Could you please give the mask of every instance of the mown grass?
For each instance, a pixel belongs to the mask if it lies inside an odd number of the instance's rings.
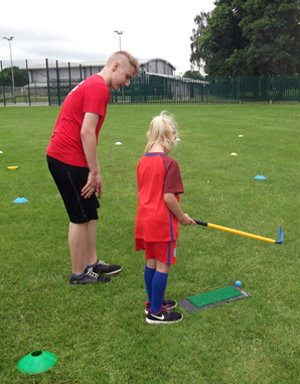
[[[59,111],[58,107],[0,108],[0,173],[1,177],[0,310],[1,345],[0,350],[0,383],[196,383],[203,384],[226,383],[281,384],[297,382],[300,374],[299,245],[299,147],[300,113],[298,105],[217,105],[109,106],[107,119],[100,134],[99,156],[104,186],[98,230],[99,257],[110,263],[120,263],[124,270],[107,286],[74,287],[69,285],[70,265],[67,237],[68,220],[60,197],[46,167],[45,152]],[[177,265],[171,268],[166,295],[177,300],[233,284],[235,280],[241,280],[244,288],[253,297],[190,315],[180,304],[178,308],[184,315],[184,322],[170,326],[150,326],[146,324],[143,304],[146,299],[143,277],[144,254],[134,252],[134,229],[137,200],[136,166],[146,143],[146,134],[151,118],[165,108],[176,115],[181,140],[171,153],[179,162],[185,190],[180,202],[184,211],[199,219],[263,236],[278,239],[278,224],[284,229],[284,243],[279,246],[203,227],[181,227],[177,250]],[[17,368],[18,360],[38,348],[58,355],[57,363],[50,371],[36,375],[21,374]],[[25,204],[13,204],[14,199],[22,195],[30,201]],[[256,174],[264,174],[266,181],[254,181]],[[8,171],[9,165],[20,165],[18,170]],[[115,146],[116,141],[122,142],[122,146]]]

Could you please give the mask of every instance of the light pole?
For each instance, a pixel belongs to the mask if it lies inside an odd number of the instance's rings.
[[[3,39],[5,39],[9,42],[10,56],[11,67],[12,83],[12,94],[13,100],[16,104],[15,93],[15,89],[14,78],[13,65],[12,56],[11,45],[11,41],[15,38],[12,36],[8,37],[3,37]]]
[[[119,36],[119,42],[120,52],[121,50],[121,35],[126,31],[119,31],[115,30],[114,33],[117,33]]]
[[[119,49],[121,52],[121,35],[126,31],[121,31],[115,30],[114,33],[117,33],[119,37]],[[124,87],[122,87],[122,101],[124,101]]]

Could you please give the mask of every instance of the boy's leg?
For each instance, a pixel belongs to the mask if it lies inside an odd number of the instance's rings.
[[[114,265],[107,264],[99,259],[98,261],[96,246],[97,220],[90,220],[87,224],[87,237],[86,260],[86,266],[88,269],[93,268],[93,272],[100,274],[110,275],[115,274],[121,271],[122,267],[119,265],[112,264]]]
[[[97,262],[96,241],[96,224],[97,224],[96,220],[92,220],[88,222],[87,223],[87,237],[86,258],[86,264],[84,265],[89,266],[94,264]]]
[[[81,274],[85,271],[86,267],[86,260],[87,238],[87,223],[77,224],[70,222],[69,227],[69,234],[68,239],[72,265],[72,272],[77,275]]]
[[[79,224],[75,224],[70,222],[69,229],[69,246],[72,264],[72,273],[70,281],[70,284],[79,284],[102,283],[109,283],[110,279],[107,277],[103,277],[86,268],[86,259],[88,244],[87,246],[88,232],[88,223]]]

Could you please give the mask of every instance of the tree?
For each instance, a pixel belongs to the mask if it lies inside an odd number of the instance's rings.
[[[194,65],[195,65],[200,69],[202,66],[202,61],[204,56],[204,52],[202,52],[202,45],[198,43],[205,30],[207,27],[207,20],[211,15],[210,11],[209,13],[201,12],[200,15],[195,16],[194,22],[196,23],[197,27],[192,30],[193,34],[191,38],[192,41],[191,46],[192,54],[191,52],[190,62]]]
[[[199,80],[203,80],[204,78],[204,76],[198,71],[193,70],[189,70],[185,72],[183,76],[185,78],[189,78]]]
[[[16,86],[23,86],[28,84],[27,72],[26,69],[21,69],[17,66],[13,66],[14,78],[15,87]],[[7,68],[3,69],[2,74],[0,72],[0,82],[3,74],[3,78],[4,86],[11,86],[12,84],[12,80],[11,67]]]
[[[212,76],[262,75],[280,75],[293,74],[300,71],[300,0],[217,0],[213,12],[206,14],[202,13],[194,19],[198,28],[193,30],[191,47],[192,53],[190,59],[191,63],[198,65],[201,61],[205,62],[205,72]]]

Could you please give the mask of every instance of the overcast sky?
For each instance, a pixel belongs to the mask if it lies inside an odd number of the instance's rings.
[[[7,1],[2,2],[0,14],[0,58],[4,66],[10,66],[9,42],[1,37],[6,36],[14,36],[11,45],[14,65],[20,65],[18,61],[23,60],[41,59],[40,63],[46,58],[69,62],[106,60],[110,54],[119,49],[119,36],[112,31],[124,31],[121,37],[121,47],[140,59],[162,58],[168,61],[176,67],[176,74],[190,69],[190,38],[194,25],[194,17],[202,11],[211,11],[214,7],[214,0],[110,0],[106,1],[98,0],[74,1],[62,0],[53,0],[45,2],[34,0],[25,0],[21,2]]]

